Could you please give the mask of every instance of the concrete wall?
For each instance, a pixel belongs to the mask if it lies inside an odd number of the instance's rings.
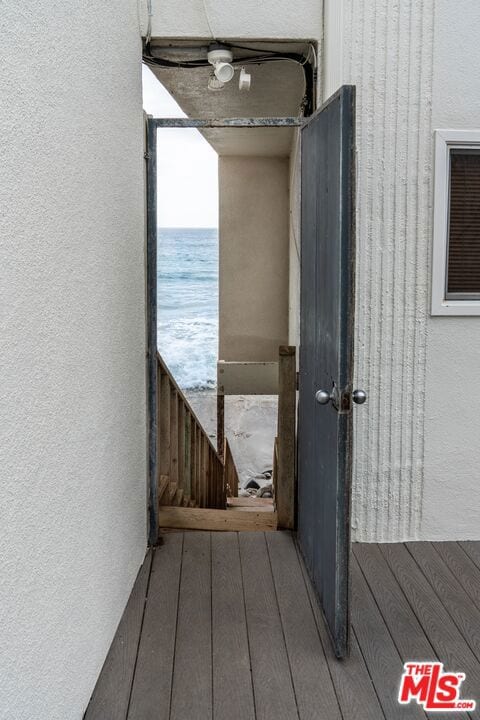
[[[21,6],[10,0],[2,4],[2,71],[0,75],[1,210],[0,281],[1,365],[0,404],[0,628],[0,719],[14,720],[80,720],[115,631],[146,548],[145,493],[146,484],[143,154],[140,49],[136,2],[120,0],[113,9],[104,3],[49,3],[34,1]]]
[[[478,414],[480,403],[480,317],[429,317],[427,328],[425,468],[425,484],[423,496],[423,533],[432,538],[453,537],[467,539],[480,539],[480,488],[479,477],[480,455],[480,424]],[[480,24],[480,5],[473,0],[460,0],[453,4],[447,0],[437,0],[435,6],[435,33],[433,69],[432,128],[480,129],[480,78],[478,71],[480,60],[480,47],[474,29]]]
[[[288,342],[289,242],[288,216],[289,200],[289,162],[287,158],[247,157],[219,157],[219,237],[220,241],[219,326],[219,359],[234,361],[275,361],[278,357],[278,346]]]
[[[277,39],[313,39],[321,37],[322,17],[322,0],[264,0],[260,3],[256,0],[244,0],[240,3],[235,0],[210,0],[206,3],[201,0],[192,0],[182,4],[182,12],[178,8],[178,0],[164,0],[154,4],[153,11],[152,36],[164,38],[171,37],[175,38],[190,37],[207,38],[213,36],[218,39],[235,38]]]

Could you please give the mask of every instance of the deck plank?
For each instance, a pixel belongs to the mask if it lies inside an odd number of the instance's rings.
[[[480,570],[480,542],[476,541],[464,541],[459,543],[462,548]]]
[[[176,629],[180,573],[182,562],[183,533],[172,533],[164,536],[162,545],[155,550],[153,560],[148,594],[128,716],[128,720],[169,720],[170,700]]]
[[[290,532],[266,533],[267,544],[288,656],[294,685],[300,720],[341,720],[341,714],[322,645],[317,630],[313,614],[293,540]]]
[[[418,720],[425,717],[423,710],[415,703],[403,707],[398,704],[398,694],[399,680],[403,671],[403,661],[394,643],[389,630],[363,575],[357,560],[353,555],[351,563],[352,596],[351,601],[352,622],[359,645],[385,716],[389,720]]]
[[[436,661],[436,655],[421,625],[405,597],[395,577],[380,550],[379,546],[375,544],[353,544],[353,552],[359,564],[391,634],[403,663],[415,658]]]
[[[215,533],[211,535],[212,549],[212,641],[213,673],[213,700],[215,720],[255,720],[255,712],[245,609],[243,597],[242,577],[237,533]]]
[[[84,720],[126,720],[128,707],[139,642],[152,559],[152,554],[149,550],[137,576],[135,583],[94,690],[91,699],[84,716]]]
[[[175,653],[173,673],[170,720],[212,720],[212,662],[211,639],[211,551],[210,532],[197,532],[185,533],[182,558]]]
[[[283,636],[264,534],[253,532],[239,533],[239,542],[252,670],[256,712],[257,720],[294,720],[298,715],[286,648]]]
[[[377,544],[355,544],[353,546],[353,552],[378,606],[390,634],[401,657],[403,663],[420,658],[426,661],[438,661],[436,654],[416,616],[406,599],[398,583]],[[434,720],[438,720],[438,713],[433,713],[428,716]],[[450,720],[459,720],[460,716],[452,716]]]
[[[343,661],[338,661],[334,654],[331,642],[316,595],[297,546],[297,553],[299,557],[300,565],[318,630],[326,656],[342,715],[344,720],[357,720],[368,717],[368,720],[386,720],[360,650],[355,634],[352,632],[350,657]]]
[[[480,609],[480,570],[457,542],[434,542],[434,547],[454,575],[457,581],[459,582],[478,608]]]
[[[448,670],[467,673],[461,692],[463,698],[479,700],[480,674],[480,568],[476,563],[478,543],[418,543],[383,545],[354,544],[352,566],[352,656],[340,662],[335,658],[323,615],[293,536],[290,532],[264,533],[171,532],[164,535],[164,545],[149,554],[143,564],[88,707],[84,720],[127,720],[152,720],[333,720],[391,720],[426,717],[415,703],[401,708],[395,703],[403,663],[409,660],[440,660]],[[449,713],[450,720],[461,720],[466,714]],[[468,717],[480,720],[480,707]],[[431,720],[437,720],[438,714],[430,713]]]
[[[439,598],[463,636],[467,644],[480,661],[480,612],[471,601],[468,595],[431,544],[427,542],[413,542],[407,544],[407,548],[414,558]]]
[[[462,686],[462,696],[468,699],[475,699],[480,685],[480,665],[430,584],[406,547],[402,544],[385,544],[380,546],[382,552],[413,610],[420,622],[439,660],[445,664],[446,668],[454,672],[465,672],[467,677]],[[478,708],[469,715],[476,720],[480,720],[480,709]]]

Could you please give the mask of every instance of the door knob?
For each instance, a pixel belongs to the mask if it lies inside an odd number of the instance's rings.
[[[324,390],[318,390],[315,395],[316,400],[319,404],[324,405],[328,404],[329,403],[331,399],[331,395],[328,391]]]
[[[365,403],[367,399],[367,394],[364,390],[360,389],[358,389],[353,391],[352,396],[353,402],[360,405]]]

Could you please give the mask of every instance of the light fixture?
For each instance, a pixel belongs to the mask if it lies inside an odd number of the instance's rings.
[[[211,91],[217,92],[223,90],[225,86],[223,82],[218,79],[213,71],[212,72],[209,77],[208,84],[208,89]]]
[[[228,63],[224,62],[220,62],[215,64],[214,73],[218,80],[224,83],[228,82],[233,79],[234,73],[234,69],[232,65]]]
[[[244,67],[242,67],[239,78],[239,91],[249,91],[251,86],[251,74],[247,73]]]
[[[234,75],[234,68],[231,63],[233,59],[233,54],[229,49],[219,45],[211,45],[207,55],[208,62],[213,66],[213,71],[218,81],[225,83],[231,81]]]

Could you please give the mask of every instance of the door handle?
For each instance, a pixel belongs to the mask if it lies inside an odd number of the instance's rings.
[[[334,391],[330,392],[322,389],[316,392],[315,396],[316,402],[322,405],[326,405],[330,402],[334,402],[336,399],[336,395]],[[367,394],[364,390],[360,389],[355,389],[352,394],[352,399],[354,403],[361,405],[365,403],[367,399]]]
[[[325,390],[318,390],[315,395],[316,402],[322,405],[326,405],[333,399],[332,394]]]
[[[353,402],[360,405],[365,403],[367,399],[367,394],[364,390],[360,389],[357,389],[353,391],[352,396]]]

